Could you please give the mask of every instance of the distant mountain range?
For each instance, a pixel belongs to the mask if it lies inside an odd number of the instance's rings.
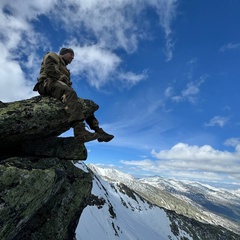
[[[168,192],[182,200],[189,202],[193,205],[197,207],[201,206],[200,208],[211,212],[234,221],[240,225],[240,190],[229,190],[216,188],[211,186],[194,182],[186,181],[177,181],[169,179],[165,179],[158,177],[152,177],[150,178],[140,179],[139,181],[143,183],[151,185]]]
[[[89,164],[88,166],[93,172],[109,182],[115,182],[122,183],[150,202],[166,209],[175,211],[177,213],[204,223],[210,223],[208,224],[218,225],[240,234],[240,190],[232,190],[220,189],[212,187],[211,186],[189,181],[178,181],[171,179],[165,179],[157,176],[139,179],[136,179],[130,175],[111,168],[100,168],[95,165]]]
[[[185,198],[179,194],[175,196],[169,191],[157,187],[157,184],[161,184],[160,180],[155,178],[143,179],[135,179],[130,175],[118,171],[114,169],[103,169],[91,164],[87,165],[79,162],[75,166],[85,171],[92,173],[92,188],[91,197],[87,207],[85,207],[81,215],[76,232],[77,240],[97,240],[147,240],[145,239],[157,240],[240,240],[240,235],[236,233],[235,228],[238,224],[231,221],[226,218],[223,225],[223,217],[213,213],[208,216],[209,211],[205,211],[195,206],[193,201],[186,197]],[[179,191],[181,187],[176,185]],[[222,226],[218,226],[220,221]]]

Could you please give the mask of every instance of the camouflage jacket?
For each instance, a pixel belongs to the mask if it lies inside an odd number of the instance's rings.
[[[70,80],[70,71],[67,69],[66,64],[64,60],[60,54],[60,56],[53,52],[50,52],[45,55],[41,64],[40,75],[38,79],[38,82],[41,82],[47,80],[57,81],[61,81],[65,83],[69,86],[73,85],[72,84]]]

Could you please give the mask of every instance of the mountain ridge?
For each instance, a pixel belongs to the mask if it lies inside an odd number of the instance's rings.
[[[85,171],[92,172],[93,184],[92,190],[93,202],[83,210],[76,232],[77,240],[86,240],[84,239],[95,240],[96,238],[103,240],[144,240],[148,239],[155,240],[203,240],[207,239],[216,240],[240,240],[238,235],[220,226],[216,226],[200,222],[178,214],[174,211],[168,210],[151,203],[136,192],[124,184],[117,181],[111,182],[103,179],[100,175],[96,173],[88,166],[86,166],[82,163],[77,163],[76,166],[82,169],[85,168]],[[130,180],[131,176],[126,176]],[[114,174],[118,173],[114,170]]]
[[[191,199],[186,196],[182,194],[176,194],[178,188],[178,191],[187,192],[187,185],[182,185],[182,181],[171,180],[167,180],[160,177],[147,178],[141,179],[136,179],[129,174],[124,173],[119,171],[115,169],[107,168],[102,168],[95,166],[97,165],[89,164],[87,166],[106,180],[110,182],[121,182],[126,185],[131,189],[135,191],[143,197],[152,203],[170,210],[174,210],[174,211],[187,217],[193,218],[204,223],[206,223],[223,226],[239,234],[240,232],[239,227],[239,223],[236,221],[221,215],[219,213],[213,212],[203,206],[199,202],[195,201],[203,198],[204,195],[200,195],[196,194],[196,199]],[[207,187],[199,183],[192,182],[191,188],[193,189],[194,184],[198,185],[204,189]],[[237,211],[237,207],[240,206],[238,202],[236,202],[233,208]],[[238,196],[238,192],[236,190],[235,199],[236,200]],[[209,186],[212,191],[216,188]],[[229,191],[229,193],[234,194],[235,190],[234,192]],[[154,178],[155,178],[154,184],[152,183]],[[213,193],[217,193],[216,189]],[[164,180],[165,182],[165,187],[164,184]]]

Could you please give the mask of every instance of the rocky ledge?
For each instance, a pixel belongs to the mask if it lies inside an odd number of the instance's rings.
[[[85,145],[78,145],[73,137],[64,138],[59,136],[70,128],[67,121],[68,117],[63,104],[59,101],[49,97],[45,97],[38,96],[30,99],[8,103],[0,102],[0,217],[0,239],[5,240],[29,239],[33,240],[38,239],[62,239],[75,239],[75,231],[82,211],[87,204],[91,196],[92,180],[91,173],[87,173],[75,167],[70,160],[86,160],[87,156]],[[84,106],[83,111],[86,116],[92,113],[98,109],[98,105],[91,100],[79,99]]]

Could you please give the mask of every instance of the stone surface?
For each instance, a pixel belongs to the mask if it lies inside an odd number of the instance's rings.
[[[47,97],[42,97],[38,96],[33,98],[21,101],[14,102],[6,104],[5,107],[0,108],[0,142],[4,145],[14,144],[20,141],[40,139],[43,139],[48,137],[57,136],[66,131],[70,128],[67,122],[67,115],[63,105],[60,101]]]
[[[0,150],[1,154],[0,159],[6,156],[21,156],[25,155],[40,156],[57,157],[61,159],[86,160],[87,156],[87,151],[84,144],[78,145],[73,138],[62,138],[58,136],[70,129],[68,122],[68,116],[64,104],[54,98],[38,96],[30,99],[8,103],[0,102]],[[83,107],[82,111],[86,117],[94,113],[99,107],[97,104],[90,100],[78,98]]]
[[[63,138],[57,137],[52,137],[54,138],[50,138],[43,140],[28,141],[24,142],[21,146],[21,150],[24,154],[32,156],[51,157],[57,157],[61,159],[72,160],[86,160],[87,158],[87,150],[84,144],[80,144],[72,137]]]
[[[58,100],[48,97],[37,96],[30,99],[8,103],[0,102],[0,240],[41,240],[46,239],[65,240],[71,240],[75,239],[75,232],[81,213],[87,204],[91,196],[92,180],[91,174],[85,172],[75,167],[71,160],[86,160],[87,156],[87,151],[84,144],[78,144],[73,137],[60,137],[58,136],[70,128],[67,121],[68,117],[63,104]],[[85,117],[92,114],[98,109],[98,105],[91,100],[79,99],[82,104]]]
[[[26,140],[45,139],[50,137],[54,137],[58,136],[68,130],[70,127],[67,120],[68,116],[65,110],[64,105],[60,101],[50,97],[44,97],[38,96],[30,99],[8,103],[2,103],[0,109],[0,140],[1,146],[6,146],[10,144],[15,144]],[[79,99],[83,106],[83,112],[86,118],[90,114],[94,113],[98,109],[98,105],[91,100],[83,99]]]
[[[57,158],[35,158],[31,157],[19,158],[13,157],[0,161],[0,239],[15,239],[13,240],[21,239],[28,240],[56,239],[54,240],[74,239],[75,235],[75,230],[82,211],[87,204],[91,192],[92,182],[91,175],[77,168],[69,161],[60,160]]]

